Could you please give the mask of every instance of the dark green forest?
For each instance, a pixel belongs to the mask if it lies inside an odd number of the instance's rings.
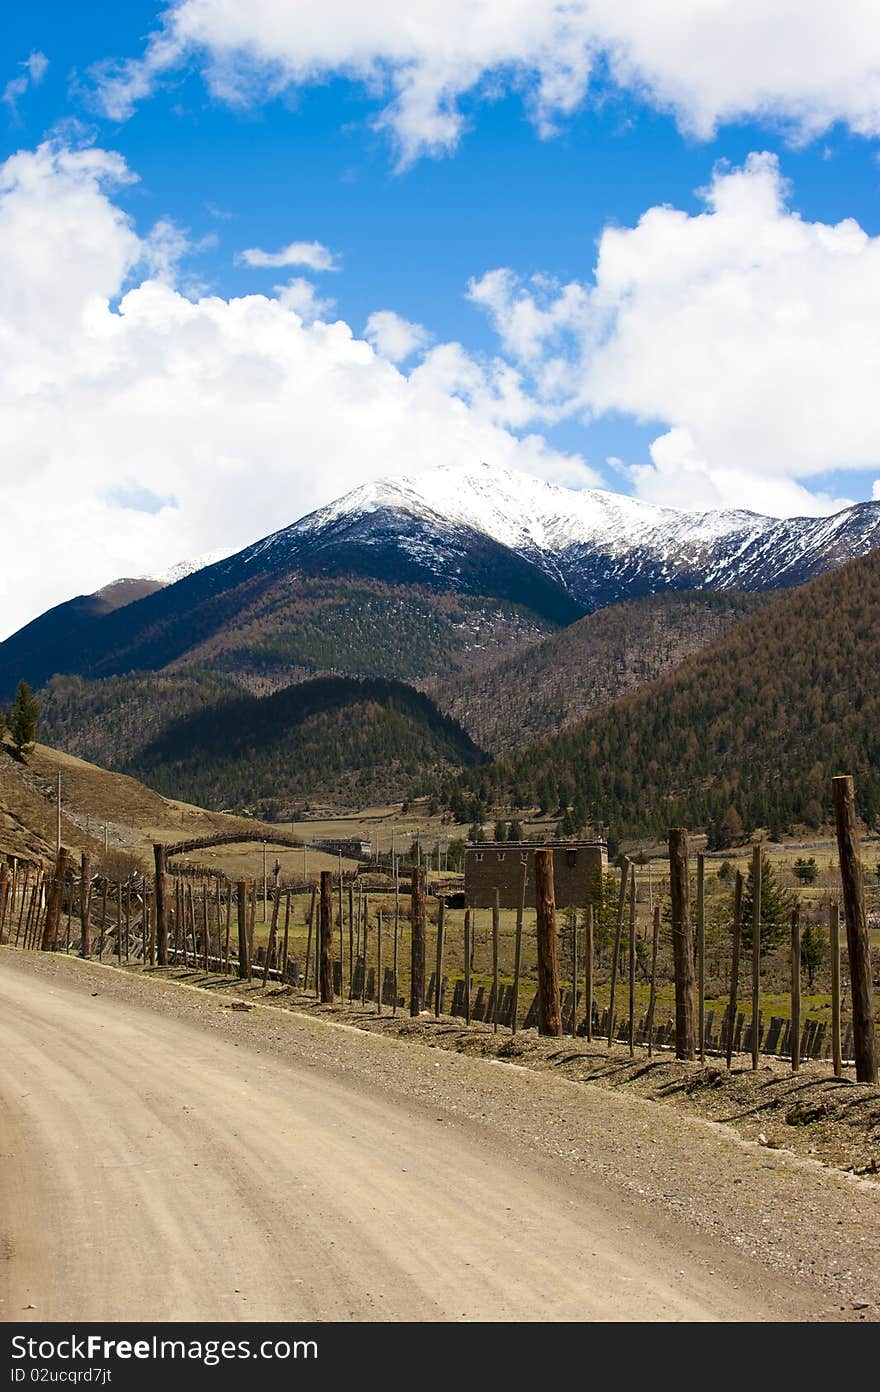
[[[623,835],[659,835],[676,823],[720,832],[723,824],[783,832],[795,822],[817,827],[831,816],[830,777],[839,772],[851,772],[857,780],[859,811],[872,824],[880,811],[880,552],[874,552],[775,600],[742,621],[723,638],[654,683],[594,713],[572,729],[446,784],[446,799],[485,806],[539,806],[548,811],[573,809],[568,825],[610,825]]]
[[[296,800],[351,799],[359,801],[386,796],[391,788],[408,797],[431,790],[444,768],[476,765],[485,757],[456,722],[440,713],[428,697],[400,683],[376,679],[318,678],[261,698],[224,692],[218,701],[174,720],[127,759],[121,770],[139,778],[163,794],[215,808],[237,808],[277,802],[279,812]]]

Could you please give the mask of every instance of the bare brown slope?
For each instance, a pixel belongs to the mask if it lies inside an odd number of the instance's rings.
[[[273,828],[255,819],[229,816],[162,797],[133,778],[106,770],[38,743],[20,762],[7,741],[0,743],[0,853],[47,861],[54,855],[56,815],[55,795],[59,771],[62,778],[62,840],[77,856],[83,848],[96,855],[103,851],[105,823],[110,850],[124,850],[140,858],[146,867],[152,863],[152,843],[157,840],[172,841],[239,831],[250,839],[249,854],[235,847],[201,853],[201,859],[231,874],[258,875],[261,861],[260,840],[271,839]],[[310,867],[321,868],[312,854]],[[299,852],[287,852],[288,859]]]
[[[764,596],[683,592],[649,597],[600,610],[483,671],[458,674],[431,692],[440,708],[455,717],[482,747],[495,753],[528,744],[582,720],[588,712],[656,679],[719,638],[764,601]]]

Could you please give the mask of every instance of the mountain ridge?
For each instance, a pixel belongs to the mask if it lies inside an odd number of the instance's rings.
[[[287,661],[283,646],[297,647],[297,621],[313,625],[304,601],[291,629],[291,596],[307,595],[310,586],[335,583],[342,597],[346,586],[386,586],[439,613],[452,595],[465,600],[486,622],[497,612],[522,615],[522,631],[512,634],[511,651],[602,607],[641,596],[679,590],[760,591],[802,583],[880,545],[880,503],[861,503],[827,518],[771,519],[746,511],[684,512],[599,490],[570,490],[508,469],[454,464],[415,475],[366,485],[257,542],[111,612],[86,615],[42,633],[43,616],[0,645],[0,699],[9,699],[20,676],[39,687],[56,673],[103,677],[203,662],[206,645],[215,649],[249,615],[260,614],[258,644],[277,638],[278,665],[271,678],[276,687],[310,674],[294,655]],[[452,670],[406,672],[387,665],[379,669],[389,676],[434,683],[472,663],[476,648],[463,623],[458,648],[452,624],[437,659]],[[251,654],[242,648],[233,661],[227,642],[221,668],[247,685]],[[314,669],[360,675],[364,669],[340,663],[330,642]],[[386,634],[385,664],[393,649],[393,634]]]

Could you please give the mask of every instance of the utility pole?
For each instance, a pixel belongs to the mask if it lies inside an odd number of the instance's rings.
[[[263,878],[264,922],[267,922],[268,910],[268,882],[267,859],[267,843],[263,839],[262,846],[263,868]]]

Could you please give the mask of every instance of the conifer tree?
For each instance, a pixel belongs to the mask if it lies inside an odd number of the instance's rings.
[[[790,925],[790,915],[795,903],[795,897],[793,893],[780,885],[768,857],[761,853],[761,952],[762,956],[780,945],[787,937]],[[742,942],[747,949],[752,947],[753,888],[754,884],[753,868],[750,863],[743,901],[742,914]]]
[[[20,754],[33,745],[35,741],[40,708],[27,682],[22,679],[18,685],[16,696],[8,714],[8,724],[13,741]]]
[[[809,987],[812,991],[815,971],[824,963],[827,947],[827,937],[820,922],[809,919],[806,924],[801,937],[801,963],[807,974]]]

